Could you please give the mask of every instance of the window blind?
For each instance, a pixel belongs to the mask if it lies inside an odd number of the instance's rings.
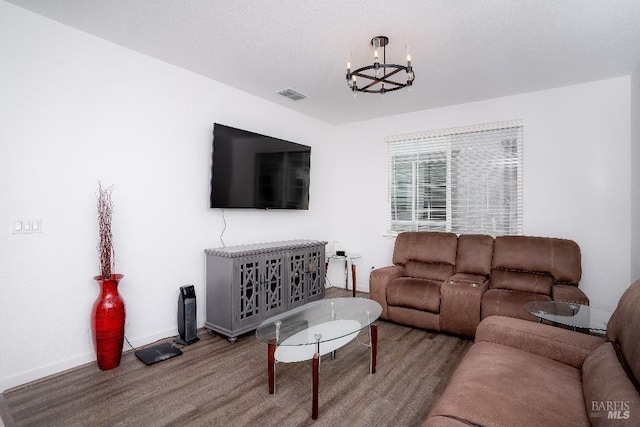
[[[523,126],[521,121],[504,122],[471,126],[387,137],[389,167],[388,210],[387,232],[393,235],[403,231],[450,231],[458,233],[478,233],[494,235],[522,234],[522,140]]]

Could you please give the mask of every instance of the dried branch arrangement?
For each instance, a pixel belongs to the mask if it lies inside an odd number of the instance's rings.
[[[99,242],[98,247],[101,271],[101,277],[108,280],[111,276],[114,265],[114,252],[111,225],[113,209],[113,203],[111,198],[111,194],[113,190],[113,185],[103,189],[102,183],[99,180],[99,188],[97,196],[98,221],[99,229]]]

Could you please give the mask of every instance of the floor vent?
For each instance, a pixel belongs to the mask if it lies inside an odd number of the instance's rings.
[[[301,93],[290,88],[286,88],[277,92],[281,95],[291,99],[295,101],[298,101],[307,98],[307,96]]]

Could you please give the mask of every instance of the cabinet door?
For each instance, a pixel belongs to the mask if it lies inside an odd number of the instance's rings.
[[[284,266],[282,253],[274,255],[265,256],[261,268],[261,276],[262,292],[264,300],[264,319],[268,318],[286,310],[286,303],[284,284]]]
[[[307,282],[306,284],[307,268],[307,255],[305,251],[288,252],[286,265],[287,271],[287,295],[289,308],[293,308],[302,305],[306,302]]]
[[[324,247],[320,247],[318,248],[310,248],[307,253],[307,297],[307,302],[308,302],[322,298],[324,294],[324,280],[325,274]]]
[[[234,329],[238,329],[244,326],[251,325],[257,322],[259,323],[262,317],[262,311],[263,297],[261,297],[261,267],[261,257],[243,258],[237,260],[238,285],[234,297],[239,299],[231,304],[236,309]]]

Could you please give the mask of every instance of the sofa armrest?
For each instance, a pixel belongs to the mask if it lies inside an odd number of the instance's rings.
[[[575,285],[569,285],[557,284],[552,287],[552,297],[554,301],[558,301],[581,304],[585,305],[589,305],[589,300],[585,293]]]
[[[382,312],[380,317],[383,319],[387,319],[387,310],[386,289],[389,282],[395,279],[406,275],[404,267],[400,266],[389,266],[387,267],[379,268],[371,271],[370,276],[369,289],[370,287],[370,299],[372,299],[379,303],[382,307]]]
[[[552,326],[519,319],[500,316],[490,316],[483,320],[478,327],[476,333],[476,340],[504,345],[519,349],[579,368],[581,368],[586,357],[596,348],[605,342],[604,338],[585,334]]]

